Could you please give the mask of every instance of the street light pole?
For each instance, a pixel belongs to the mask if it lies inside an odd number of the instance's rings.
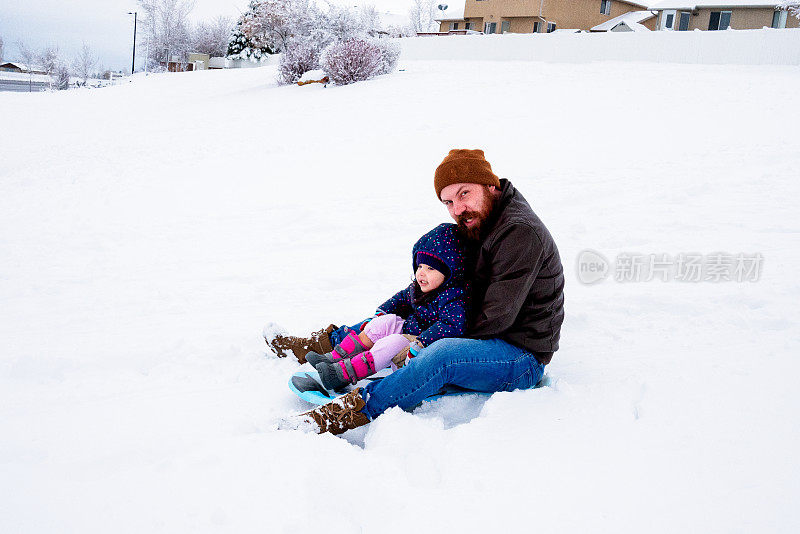
[[[134,72],[135,64],[135,54],[136,40],[137,22],[138,12],[127,12],[134,15],[134,25],[133,44],[132,61],[131,76]]]

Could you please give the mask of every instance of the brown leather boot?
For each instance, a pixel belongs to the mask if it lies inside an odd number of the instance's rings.
[[[313,426],[316,432],[320,434],[326,432],[337,435],[369,423],[368,417],[360,411],[365,406],[365,402],[361,396],[361,388],[356,388],[348,393],[310,411],[296,416],[301,424]]]
[[[332,324],[326,328],[312,333],[307,337],[300,337],[278,334],[271,338],[265,337],[267,343],[279,357],[286,357],[289,349],[301,364],[306,362],[306,354],[312,351],[322,354],[333,351],[333,347],[330,340],[330,333],[338,328]]]

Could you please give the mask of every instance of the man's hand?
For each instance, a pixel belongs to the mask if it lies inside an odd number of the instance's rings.
[[[400,368],[404,366],[409,357],[409,347],[406,347],[400,351],[395,357],[393,357],[392,361],[397,368]]]

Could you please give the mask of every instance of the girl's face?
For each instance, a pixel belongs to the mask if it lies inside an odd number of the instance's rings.
[[[436,289],[443,283],[445,278],[443,273],[423,263],[419,263],[415,275],[415,279],[419,284],[422,291],[426,293]]]

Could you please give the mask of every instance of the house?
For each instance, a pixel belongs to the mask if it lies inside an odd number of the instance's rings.
[[[780,29],[800,27],[800,21],[783,10],[775,8],[779,1],[737,0],[713,0],[709,3],[691,3],[672,0],[653,3],[650,7],[658,13],[657,26],[659,30],[687,31],[691,30],[760,29],[764,27]]]
[[[440,34],[451,32],[461,32],[464,30],[470,30],[479,31],[483,28],[474,27],[475,23],[466,23],[464,19],[465,0],[457,0],[452,3],[453,5],[443,4],[448,8],[440,12],[440,16],[435,19],[440,25],[439,32],[433,32]]]
[[[201,53],[190,53],[188,56],[188,61],[189,65],[187,70],[206,70],[209,68],[210,60],[210,55]]]
[[[635,1],[631,0],[463,0],[463,14],[459,11],[460,1],[445,11],[441,18],[436,18],[440,23],[440,32],[461,29],[461,24],[466,29],[481,30],[485,33],[549,33],[561,28],[588,30],[627,13],[641,11],[649,7],[644,0]],[[656,17],[651,17],[638,23],[652,30],[656,28]]]
[[[0,71],[5,72],[25,73],[40,74],[47,74],[43,67],[34,65],[29,66],[23,63],[15,62],[9,62],[0,64]]]
[[[591,32],[645,32],[652,30],[643,24],[651,19],[654,26],[656,16],[655,12],[644,10],[642,11],[635,11],[629,12],[609,20],[601,24],[591,28]]]

